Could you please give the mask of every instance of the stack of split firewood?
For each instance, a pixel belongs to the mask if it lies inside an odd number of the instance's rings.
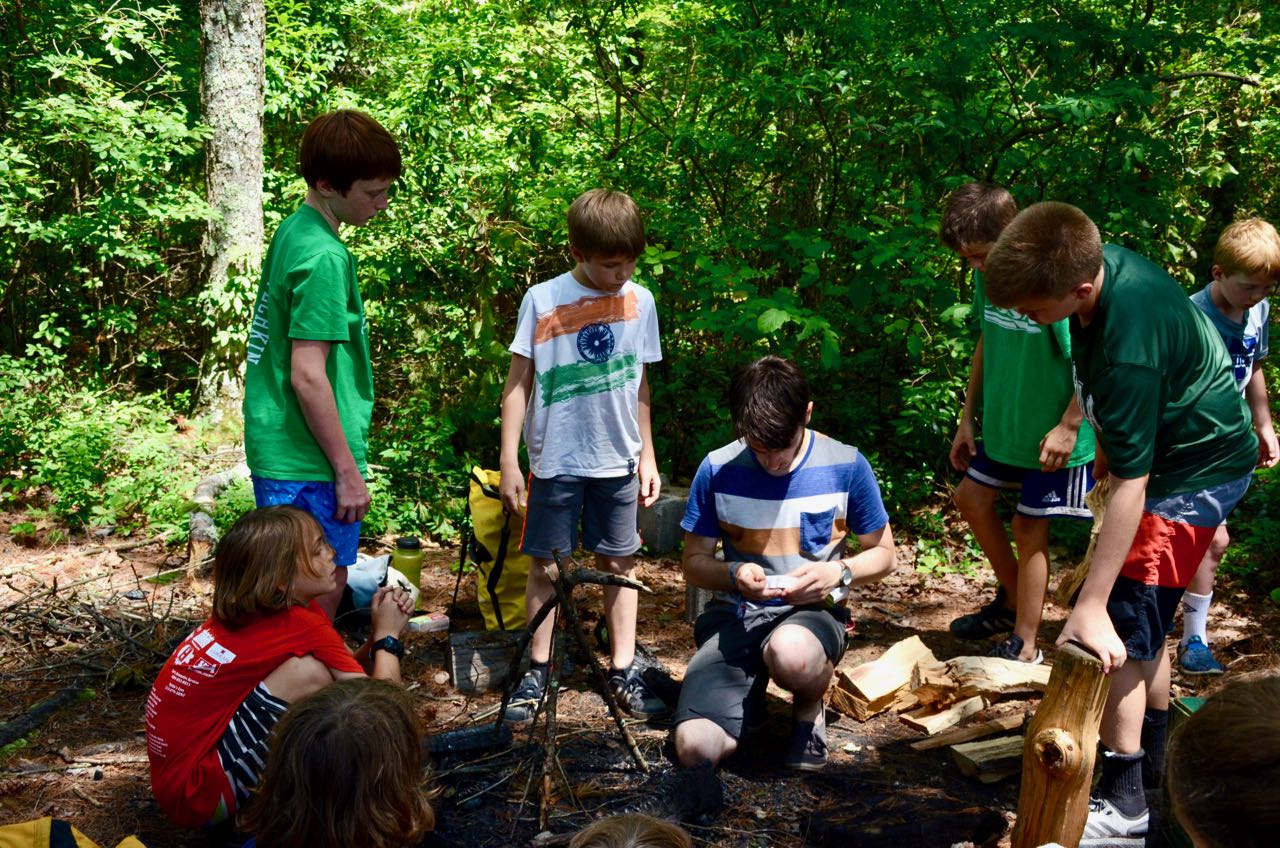
[[[986,738],[1021,727],[1026,717],[1024,712],[1000,716],[972,726],[956,727],[968,718],[990,706],[1003,696],[1044,692],[1049,680],[1050,667],[989,657],[963,656],[940,662],[916,635],[891,646],[879,659],[855,665],[846,660],[837,670],[829,704],[838,711],[862,721],[890,709],[898,713],[902,722],[932,737],[913,744],[917,750],[951,746],[952,755],[963,773],[987,783],[1018,773],[1022,754],[1022,737]]]

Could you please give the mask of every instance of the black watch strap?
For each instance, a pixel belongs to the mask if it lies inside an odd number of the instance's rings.
[[[400,640],[393,636],[387,636],[373,643],[371,648],[370,655],[371,658],[378,650],[384,650],[398,658],[403,658],[405,651],[404,645]]]

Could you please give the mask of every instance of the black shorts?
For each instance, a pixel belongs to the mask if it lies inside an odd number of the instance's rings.
[[[1118,636],[1124,644],[1128,658],[1137,661],[1149,661],[1155,659],[1165,648],[1165,639],[1174,627],[1174,618],[1185,590],[1181,587],[1166,587],[1146,584],[1122,575],[1118,575],[1107,602],[1107,612]]]
[[[843,656],[846,645],[845,626],[849,613],[844,607],[766,607],[745,610],[741,619],[737,605],[724,602],[712,602],[698,619],[694,631],[698,650],[687,668],[674,721],[678,723],[700,717],[711,720],[737,740],[748,720],[747,711],[763,705],[763,692],[768,683],[767,669],[763,661],[763,653],[774,630],[782,624],[802,626],[817,638],[830,662],[834,665]]]

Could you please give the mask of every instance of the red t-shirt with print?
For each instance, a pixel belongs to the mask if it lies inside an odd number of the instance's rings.
[[[194,630],[181,644],[161,670],[146,702],[146,726],[153,795],[172,820],[180,825],[197,829],[209,823],[222,806],[227,815],[235,812],[235,796],[215,748],[236,710],[257,684],[289,658],[311,655],[335,671],[362,673],[361,667],[323,612],[314,602],[306,606],[292,606],[234,629],[212,617]]]

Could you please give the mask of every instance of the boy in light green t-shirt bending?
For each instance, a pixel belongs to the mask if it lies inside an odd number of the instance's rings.
[[[1091,518],[1083,498],[1093,485],[1094,436],[1073,397],[1070,364],[1070,336],[1065,321],[1043,327],[1013,311],[997,308],[985,299],[981,275],[993,244],[1018,210],[1008,190],[988,183],[967,183],[950,195],[943,217],[941,240],[967,260],[975,272],[974,316],[980,330],[960,421],[949,453],[953,466],[966,473],[953,498],[1000,581],[996,598],[979,611],[953,620],[950,630],[960,638],[977,639],[1013,632],[990,651],[992,656],[1038,663],[1044,656],[1035,646],[1048,579],[1049,517]],[[1021,492],[1012,524],[1016,555],[995,506],[1000,490]],[[980,405],[982,409],[982,442],[977,441],[975,424]]]

